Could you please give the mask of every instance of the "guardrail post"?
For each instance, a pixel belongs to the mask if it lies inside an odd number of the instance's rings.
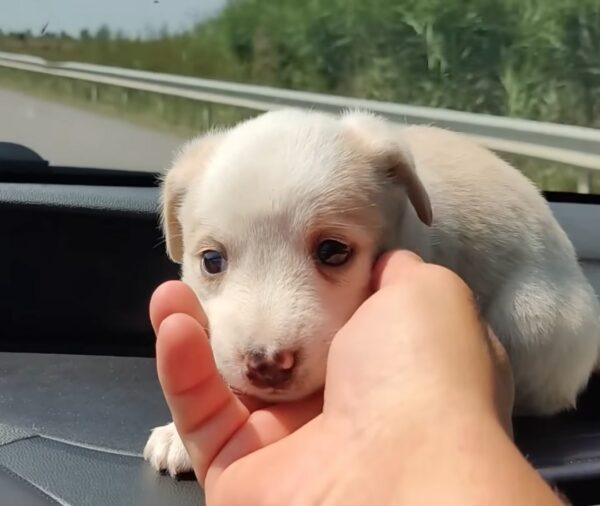
[[[97,101],[98,97],[98,88],[96,85],[92,85],[90,93],[90,100],[95,103]]]
[[[587,194],[591,192],[592,184],[592,171],[582,170],[578,171],[577,180],[577,189],[578,193]]]
[[[202,114],[203,124],[206,129],[208,129],[211,127],[212,117],[211,111],[211,107],[209,104],[205,104],[205,106],[202,110]]]

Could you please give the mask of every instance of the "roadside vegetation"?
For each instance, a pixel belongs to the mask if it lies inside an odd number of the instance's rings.
[[[75,37],[67,34],[0,33],[0,50],[39,55],[50,60],[77,61],[352,96],[600,128],[600,2],[596,0],[420,0],[305,0],[231,0],[218,16],[201,22],[185,33],[172,34],[162,31],[149,38],[128,38],[105,27],[92,34],[85,30]],[[97,86],[13,71],[0,71],[0,83],[60,96],[73,101],[117,112],[160,128],[174,129],[184,135],[204,129],[210,124],[228,124],[253,112],[195,103],[191,101]],[[538,161],[524,160],[519,166],[538,183],[548,189],[576,189],[575,170]]]

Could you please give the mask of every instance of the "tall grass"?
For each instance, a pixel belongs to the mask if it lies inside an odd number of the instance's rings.
[[[221,14],[180,35],[160,34],[150,40],[128,39],[105,28],[94,35],[84,31],[77,39],[64,34],[33,37],[27,34],[0,35],[0,50],[36,54],[51,60],[69,60],[236,81],[523,118],[600,128],[600,0],[230,0]],[[142,92],[126,92],[118,88],[92,85],[13,71],[0,71],[0,83],[66,98],[91,107],[96,107],[187,135],[206,129],[210,124],[227,125],[254,113]],[[520,157],[508,158],[543,189],[576,191],[578,169]],[[600,193],[600,182],[596,177],[591,190]]]
[[[17,37],[0,37],[0,49],[35,53],[51,59],[85,61],[104,64],[317,91],[596,127],[600,126],[600,0],[354,0],[232,0],[218,17],[199,24],[187,33],[176,35],[163,34],[152,40],[131,40],[112,35],[106,30],[77,39],[57,36],[43,38]]]
[[[191,137],[216,125],[227,127],[253,115],[255,111],[234,107],[201,102],[180,97],[166,96],[151,92],[132,90],[116,86],[98,84],[18,70],[0,68],[0,86],[14,89],[57,101],[70,105],[74,105],[98,112],[115,116],[145,126],[149,126],[183,138]]]

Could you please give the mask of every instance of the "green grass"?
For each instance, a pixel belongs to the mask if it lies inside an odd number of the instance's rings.
[[[24,71],[0,68],[0,86],[62,103],[79,107],[99,113],[116,117],[142,126],[151,128],[185,138],[193,136],[205,131],[214,125],[223,126],[231,125],[242,119],[257,113],[237,108],[200,102],[183,98],[162,95],[154,93],[107,85],[98,85],[93,83],[51,76]]]
[[[49,59],[79,61],[307,90],[469,111],[596,127],[600,125],[600,2],[596,0],[304,0],[231,0],[219,16],[196,25],[186,33],[174,35],[163,34],[151,40],[127,39],[103,30],[94,35],[84,34],[78,39],[62,36],[31,37],[26,35],[0,36],[0,50],[37,54]]]
[[[564,164],[536,159],[531,158],[518,155],[503,154],[499,154],[502,158],[516,167],[526,176],[530,179],[542,190],[553,191],[578,192],[578,176],[585,174],[591,180],[590,191],[592,193],[600,194],[600,174],[590,173],[584,169]]]
[[[0,68],[0,86],[13,89],[40,97],[83,108],[102,114],[108,115],[185,138],[199,134],[214,126],[225,127],[258,113],[253,111],[205,103],[147,92],[131,90],[107,85],[97,85],[80,81],[23,71]],[[561,164],[514,155],[502,154],[503,158],[518,168],[541,189],[556,191],[577,191],[577,176],[581,173],[581,169]],[[595,175],[592,179],[592,191],[600,194],[600,178]]]

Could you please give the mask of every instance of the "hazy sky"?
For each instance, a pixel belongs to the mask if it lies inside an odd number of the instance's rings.
[[[0,0],[0,28],[4,31],[19,31],[30,29],[34,32],[39,31],[49,21],[47,30],[57,32],[64,30],[77,35],[82,28],[94,30],[106,23],[112,30],[121,30],[131,35],[143,34],[149,29],[158,29],[165,25],[171,30],[177,30],[188,27],[195,21],[214,14],[225,4],[227,0]]]

